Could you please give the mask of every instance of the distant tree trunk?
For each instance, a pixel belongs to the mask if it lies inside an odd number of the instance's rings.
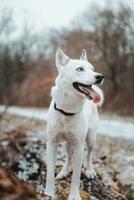
[[[110,67],[111,75],[111,81],[112,79],[114,93],[117,94],[118,90],[118,86],[117,77],[117,73],[115,67],[111,66],[113,67]]]

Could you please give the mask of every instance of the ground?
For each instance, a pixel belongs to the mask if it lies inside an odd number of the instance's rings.
[[[0,123],[0,159],[0,177],[5,177],[0,179],[0,196],[2,200],[11,199],[11,193],[13,196],[12,200],[19,200],[24,199],[28,200],[49,198],[44,195],[44,191],[46,174],[45,153],[46,146],[45,133],[46,124],[44,121],[5,113],[1,118]],[[134,165],[131,155],[134,152],[133,141],[121,139],[115,139],[98,135],[98,144],[94,152],[94,165],[97,172],[97,178],[90,180],[86,177],[83,170],[81,176],[81,195],[84,200],[120,200],[133,199],[133,193],[128,191],[133,190],[134,178],[133,169]],[[56,182],[56,193],[59,200],[65,200],[68,196],[72,172],[71,171],[68,177]],[[62,144],[58,147],[58,153],[56,167],[56,174],[58,173],[65,159],[64,148]],[[8,190],[7,184],[13,186]],[[127,173],[131,171],[131,175],[127,176]],[[17,197],[16,198],[16,194],[21,196]],[[21,194],[25,193],[25,197]],[[6,182],[2,180],[7,180]],[[17,188],[19,189],[12,189]]]

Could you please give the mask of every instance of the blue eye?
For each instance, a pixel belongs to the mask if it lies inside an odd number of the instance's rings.
[[[83,67],[79,67],[76,69],[79,73],[80,72],[84,71],[84,68]]]

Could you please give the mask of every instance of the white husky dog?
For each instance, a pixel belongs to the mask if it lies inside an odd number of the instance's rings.
[[[96,134],[98,119],[98,115],[97,106],[103,104],[103,94],[101,90],[94,84],[101,84],[104,78],[101,73],[96,73],[92,64],[88,62],[86,52],[84,49],[80,58],[81,59],[71,59],[59,48],[56,53],[56,64],[58,71],[58,75],[55,82],[55,85],[52,89],[52,100],[48,111],[47,134],[47,167],[46,190],[46,194],[54,198],[54,166],[56,159],[56,152],[58,143],[65,140],[66,148],[66,160],[61,172],[57,175],[57,179],[60,179],[68,175],[71,158],[73,158],[73,172],[70,192],[68,200],[81,200],[79,191],[80,181],[80,177],[83,159],[84,145],[86,140],[88,153],[87,156],[86,176],[93,178],[95,175],[95,173],[92,162],[92,151],[96,141]]]

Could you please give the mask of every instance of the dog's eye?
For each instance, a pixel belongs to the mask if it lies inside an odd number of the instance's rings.
[[[78,67],[76,70],[80,72],[84,71],[84,68],[82,67]]]

